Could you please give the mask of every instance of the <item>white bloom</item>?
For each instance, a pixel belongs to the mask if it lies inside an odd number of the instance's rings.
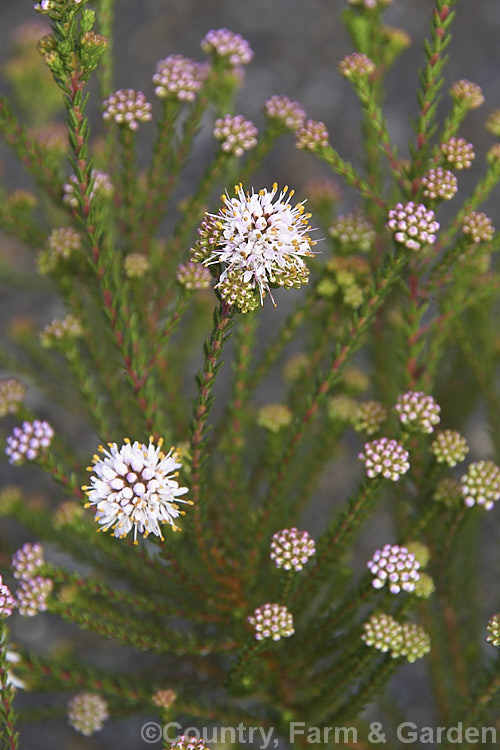
[[[145,538],[150,532],[163,540],[160,525],[166,523],[171,525],[174,530],[178,530],[174,520],[184,513],[178,509],[177,501],[192,505],[192,501],[177,499],[189,491],[179,485],[175,478],[181,465],[178,461],[178,457],[173,449],[166,454],[161,451],[162,439],[156,446],[150,437],[149,446],[136,441],[132,444],[127,438],[121,448],[115,443],[108,443],[109,450],[99,446],[102,456],[94,455],[94,467],[88,467],[95,472],[90,478],[91,486],[82,488],[87,492],[89,504],[96,507],[95,519],[101,526],[103,531],[113,530],[115,537],[123,538],[133,529],[135,543],[138,530]]]
[[[284,199],[289,188],[284,188],[277,197],[278,187],[275,182],[271,191],[263,189],[256,193],[245,193],[241,184],[235,187],[236,197],[222,196],[224,205],[218,215],[212,217],[219,231],[211,253],[204,261],[205,265],[225,263],[219,282],[223,284],[229,272],[237,272],[243,283],[250,284],[259,291],[261,305],[267,292],[272,297],[270,286],[299,286],[308,280],[308,270],[302,258],[312,256],[311,248],[315,243],[308,234],[311,228],[307,222],[311,215],[304,212],[303,201],[293,206]],[[288,198],[293,197],[294,191],[290,191]]]

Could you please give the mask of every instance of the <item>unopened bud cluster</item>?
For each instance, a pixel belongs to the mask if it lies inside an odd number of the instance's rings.
[[[464,460],[469,450],[466,439],[461,434],[456,431],[450,429],[437,432],[434,440],[431,445],[431,449],[438,463],[446,463],[449,467],[453,467]]]
[[[484,102],[484,97],[481,87],[477,84],[466,79],[462,79],[452,84],[449,93],[454,100],[463,104],[467,109],[472,110],[479,108]]]
[[[50,446],[54,433],[53,429],[48,422],[36,419],[32,422],[24,421],[21,426],[14,427],[12,434],[7,438],[5,452],[8,457],[9,463],[14,464],[21,462],[25,459],[30,460],[35,460],[44,451]]]
[[[248,42],[240,34],[232,32],[225,28],[214,30],[210,30],[203,39],[201,43],[201,48],[207,53],[226,60],[234,67],[247,64],[253,59],[253,52]]]
[[[298,149],[316,151],[327,147],[329,142],[329,135],[325,123],[308,119],[300,129],[296,133],[296,144]]]
[[[500,469],[495,463],[489,460],[482,460],[472,463],[469,467],[467,473],[460,480],[460,488],[462,496],[466,506],[471,507],[477,504],[481,506],[488,511],[494,507],[494,503],[500,499]]]
[[[343,252],[369,252],[373,246],[376,234],[373,225],[359,212],[339,216],[329,229],[329,235],[339,244],[340,248]]]
[[[273,433],[277,433],[292,423],[293,417],[293,413],[285,404],[277,403],[267,404],[259,408],[257,415],[257,424],[261,427]]]
[[[69,701],[67,708],[67,713],[68,723],[77,731],[85,736],[89,736],[103,728],[104,722],[109,716],[108,706],[105,700],[98,694],[85,692],[77,695]]]
[[[310,536],[307,531],[300,531],[294,527],[274,533],[272,539],[270,556],[277,568],[281,568],[287,571],[291,570],[300,571],[310,558],[315,554],[316,550],[314,541]]]
[[[439,229],[439,224],[435,219],[434,211],[421,204],[416,204],[413,200],[405,204],[399,203],[389,211],[387,225],[388,229],[393,233],[395,241],[411,250],[419,250],[422,246],[435,244],[436,240],[436,234]]]
[[[411,663],[422,657],[430,651],[430,637],[422,627],[413,623],[398,623],[392,616],[382,613],[373,615],[364,625],[364,632],[361,638],[365,644],[385,653],[389,652],[392,658],[404,658]]]
[[[376,433],[387,418],[387,412],[385,408],[380,402],[374,401],[369,401],[358,404],[352,420],[354,429],[358,432],[363,432],[369,435]]]
[[[422,392],[409,391],[399,397],[396,402],[395,409],[402,424],[424,433],[432,433],[435,425],[440,422],[440,407],[432,397]]]
[[[141,253],[134,252],[127,255],[124,260],[124,269],[126,274],[129,279],[136,279],[143,278],[150,268],[150,262],[148,257]]]
[[[389,591],[393,594],[397,594],[403,591],[412,592],[415,588],[415,583],[420,579],[420,564],[412,553],[404,546],[386,544],[381,550],[376,550],[372,558],[368,561],[367,566],[374,577],[372,583],[373,588],[379,589],[388,584]]]
[[[152,697],[152,702],[157,706],[161,708],[166,709],[170,708],[175,702],[177,698],[177,694],[175,691],[168,689],[159,689]]]
[[[266,101],[265,106],[265,113],[267,118],[282,127],[293,132],[299,129],[303,124],[306,117],[306,113],[302,106],[297,102],[281,95],[275,95]]]
[[[434,201],[443,200],[451,200],[456,194],[458,190],[458,182],[456,177],[452,172],[441,167],[429,169],[422,179],[424,197]]]
[[[364,451],[357,457],[364,461],[367,477],[373,478],[379,475],[392,481],[398,481],[401,476],[407,472],[410,467],[408,460],[410,454],[396,440],[383,437],[379,439],[364,444]]]
[[[441,144],[440,149],[447,163],[451,165],[458,170],[462,170],[470,167],[475,157],[475,153],[472,144],[467,142],[464,138],[458,137],[452,137],[446,142]]]
[[[492,221],[485,213],[481,212],[471,211],[463,219],[462,226],[462,230],[465,236],[471,241],[476,244],[482,242],[488,242],[493,238],[495,231]]]
[[[354,52],[343,59],[339,65],[339,71],[345,78],[352,79],[361,78],[370,76],[376,69],[373,61],[364,53]]]
[[[500,614],[496,614],[491,617],[487,625],[487,632],[486,641],[494,646],[500,646]]]
[[[286,607],[275,603],[267,603],[256,609],[253,614],[247,618],[249,624],[253,626],[256,640],[270,639],[277,641],[284,637],[289,637],[294,634],[293,617]]]
[[[42,545],[38,543],[34,544],[26,543],[13,555],[11,565],[14,577],[21,580],[28,580],[34,577],[35,574],[44,563],[43,549]]]
[[[103,104],[103,120],[113,120],[119,125],[128,127],[132,130],[137,130],[140,122],[147,122],[152,119],[151,108],[151,104],[146,100],[145,96],[142,92],[131,89],[120,89],[108,97]]]
[[[40,342],[43,347],[48,348],[64,343],[74,342],[75,340],[83,335],[83,330],[80,321],[73,314],[69,314],[62,319],[55,319],[42,330],[40,334]]]
[[[247,120],[241,115],[226,115],[222,118],[217,119],[215,123],[214,136],[218,141],[221,141],[221,147],[224,152],[240,157],[247,151],[253,149],[257,144],[257,129],[251,121]]]
[[[44,249],[38,254],[37,261],[38,268],[41,274],[46,275],[55,271],[63,260],[63,262],[76,257],[82,251],[82,237],[77,231],[69,227],[63,227],[52,231],[48,238]]]
[[[209,67],[205,64],[196,62],[179,54],[173,54],[158,62],[156,70],[152,80],[155,85],[155,93],[159,98],[172,99],[182,101],[193,101],[209,73]]]
[[[201,290],[210,288],[212,277],[210,271],[204,266],[199,263],[193,262],[192,261],[185,264],[179,264],[177,271],[177,281],[186,289],[191,291],[196,290]]]
[[[48,606],[47,600],[53,588],[53,580],[37,576],[26,580],[22,580],[20,588],[16,591],[16,605],[20,615],[32,617],[41,612],[46,611]]]

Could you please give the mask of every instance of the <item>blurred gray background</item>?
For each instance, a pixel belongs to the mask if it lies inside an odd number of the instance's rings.
[[[115,86],[141,89],[154,102],[152,78],[157,60],[173,53],[204,59],[198,43],[209,29],[225,26],[247,38],[255,52],[254,61],[246,68],[245,83],[240,93],[236,111],[253,120],[259,129],[263,127],[262,105],[271,94],[284,94],[301,102],[311,118],[326,122],[334,146],[346,158],[357,163],[360,152],[359,107],[349,84],[337,74],[337,63],[352,50],[351,42],[340,22],[340,13],[345,7],[343,0],[157,0],[118,0],[116,5],[115,66]],[[481,109],[469,114],[461,133],[475,144],[478,159],[461,183],[469,186],[483,169],[485,153],[495,139],[483,129],[486,113],[500,106],[500,0],[459,0],[449,52],[451,59],[446,71],[446,90],[455,79],[467,78],[480,84],[487,100]],[[413,137],[408,117],[416,115],[416,89],[419,67],[423,66],[422,43],[429,29],[433,0],[396,0],[386,14],[386,23],[407,30],[413,42],[388,76],[385,109],[389,128],[402,157],[407,155],[407,142]],[[146,746],[139,740],[137,722],[122,720],[87,740],[55,721],[23,733],[21,749],[79,750],[118,747],[122,750],[137,750]],[[310,177],[329,174],[325,166],[295,149],[291,136],[282,140],[259,174],[262,185],[276,180],[300,189]],[[0,0],[0,65],[7,57],[13,32],[21,24],[38,16],[33,11],[33,0]],[[410,711],[408,719],[421,724],[429,717],[429,706],[425,698],[425,684],[418,664],[404,670],[397,687]],[[18,624],[18,638],[37,642],[54,640],[53,624],[41,616]],[[186,179],[195,178],[204,168],[203,154],[212,147],[211,126],[208,122],[200,137],[197,153],[202,157],[189,165]],[[27,186],[25,176],[4,149],[0,147],[5,176],[11,186]],[[140,132],[141,158],[146,158],[153,129],[145,126]],[[1,481],[21,481],[19,472],[0,464]],[[489,447],[484,431],[479,426],[475,434],[477,452]],[[341,488],[345,482],[334,471],[325,479],[330,488]],[[0,311],[12,311],[20,303],[11,297],[0,300]],[[487,205],[489,213],[499,227],[500,217],[496,198]],[[484,562],[498,570],[498,556],[490,544],[491,556]],[[27,470],[27,483],[35,489],[39,473]],[[345,190],[342,208],[352,207],[353,193]],[[51,309],[43,302],[43,323],[50,321]],[[0,76],[0,91],[8,91]],[[446,94],[440,111],[446,111]],[[96,117],[96,132],[101,127]]]

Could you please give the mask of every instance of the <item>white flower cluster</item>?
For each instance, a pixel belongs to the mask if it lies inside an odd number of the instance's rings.
[[[95,519],[105,532],[112,528],[115,537],[124,538],[133,529],[135,542],[139,531],[145,537],[151,533],[163,540],[161,525],[168,524],[177,531],[175,520],[184,513],[178,509],[178,502],[191,504],[191,501],[178,499],[189,491],[186,487],[180,487],[176,479],[181,465],[173,448],[166,455],[162,450],[162,440],[156,446],[150,438],[149,446],[126,439],[121,448],[115,443],[108,443],[108,450],[99,445],[100,455],[94,455],[94,466],[88,468],[95,473],[90,477],[90,486],[82,487],[88,496],[88,504],[96,509]]]

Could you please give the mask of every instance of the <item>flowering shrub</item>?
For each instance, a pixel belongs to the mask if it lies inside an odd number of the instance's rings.
[[[391,0],[347,0],[343,18],[355,49],[338,62],[337,74],[362,107],[363,167],[348,163],[335,148],[338,128],[279,91],[264,102],[257,125],[235,110],[237,90],[254,55],[249,41],[227,28],[209,30],[201,41],[200,61],[184,57],[182,47],[151,63],[151,79],[141,91],[112,85],[112,1],[40,0],[33,9],[45,23],[24,28],[25,73],[33,70],[36,41],[39,122],[31,128],[28,96],[0,97],[0,134],[33,180],[32,190],[3,190],[0,228],[34,251],[30,274],[6,256],[0,263],[0,278],[58,298],[66,313],[39,326],[15,317],[5,325],[9,340],[1,350],[0,406],[5,459],[20,485],[0,487],[0,515],[13,521],[16,534],[2,534],[0,589],[0,724],[6,749],[20,747],[16,721],[45,720],[42,693],[51,693],[50,710],[82,736],[114,731],[112,721],[134,713],[189,727],[218,723],[272,728],[286,740],[290,721],[363,728],[366,706],[382,711],[388,681],[405,662],[422,661],[441,724],[473,726],[493,713],[500,699],[500,672],[479,649],[481,638],[490,652],[500,644],[500,614],[492,612],[479,630],[477,558],[481,549],[481,524],[495,516],[500,495],[500,453],[497,230],[482,206],[500,182],[500,143],[492,145],[485,160],[462,132],[462,121],[485,101],[480,86],[464,78],[450,85],[443,122],[437,108],[456,0],[435,0],[413,121],[415,137],[403,159],[397,155],[383,111],[385,75],[410,43],[406,33],[384,25]],[[279,173],[270,185],[255,176],[271,150],[282,140],[302,163],[320,163],[336,177],[287,186]],[[71,647],[49,649],[26,644],[18,620],[25,617],[67,621],[72,629]],[[196,185],[185,169],[203,123],[207,121],[212,152]],[[332,461],[353,466],[351,497],[330,487]],[[50,480],[50,503],[23,490],[23,472]],[[116,661],[90,659],[84,629],[116,651]],[[165,747],[205,748],[204,741],[187,729]],[[483,164],[472,193],[462,198],[463,171]],[[475,441],[472,426],[482,406],[491,440]],[[9,67],[14,94],[34,84]],[[488,132],[499,136],[500,109],[484,117]],[[187,196],[175,205],[180,178],[188,183]],[[101,123],[89,117],[93,100],[101,104]],[[141,137],[154,141],[144,167]],[[345,206],[340,180],[349,188],[352,205]],[[19,528],[31,538],[16,550]],[[51,119],[64,109],[65,126]]]

